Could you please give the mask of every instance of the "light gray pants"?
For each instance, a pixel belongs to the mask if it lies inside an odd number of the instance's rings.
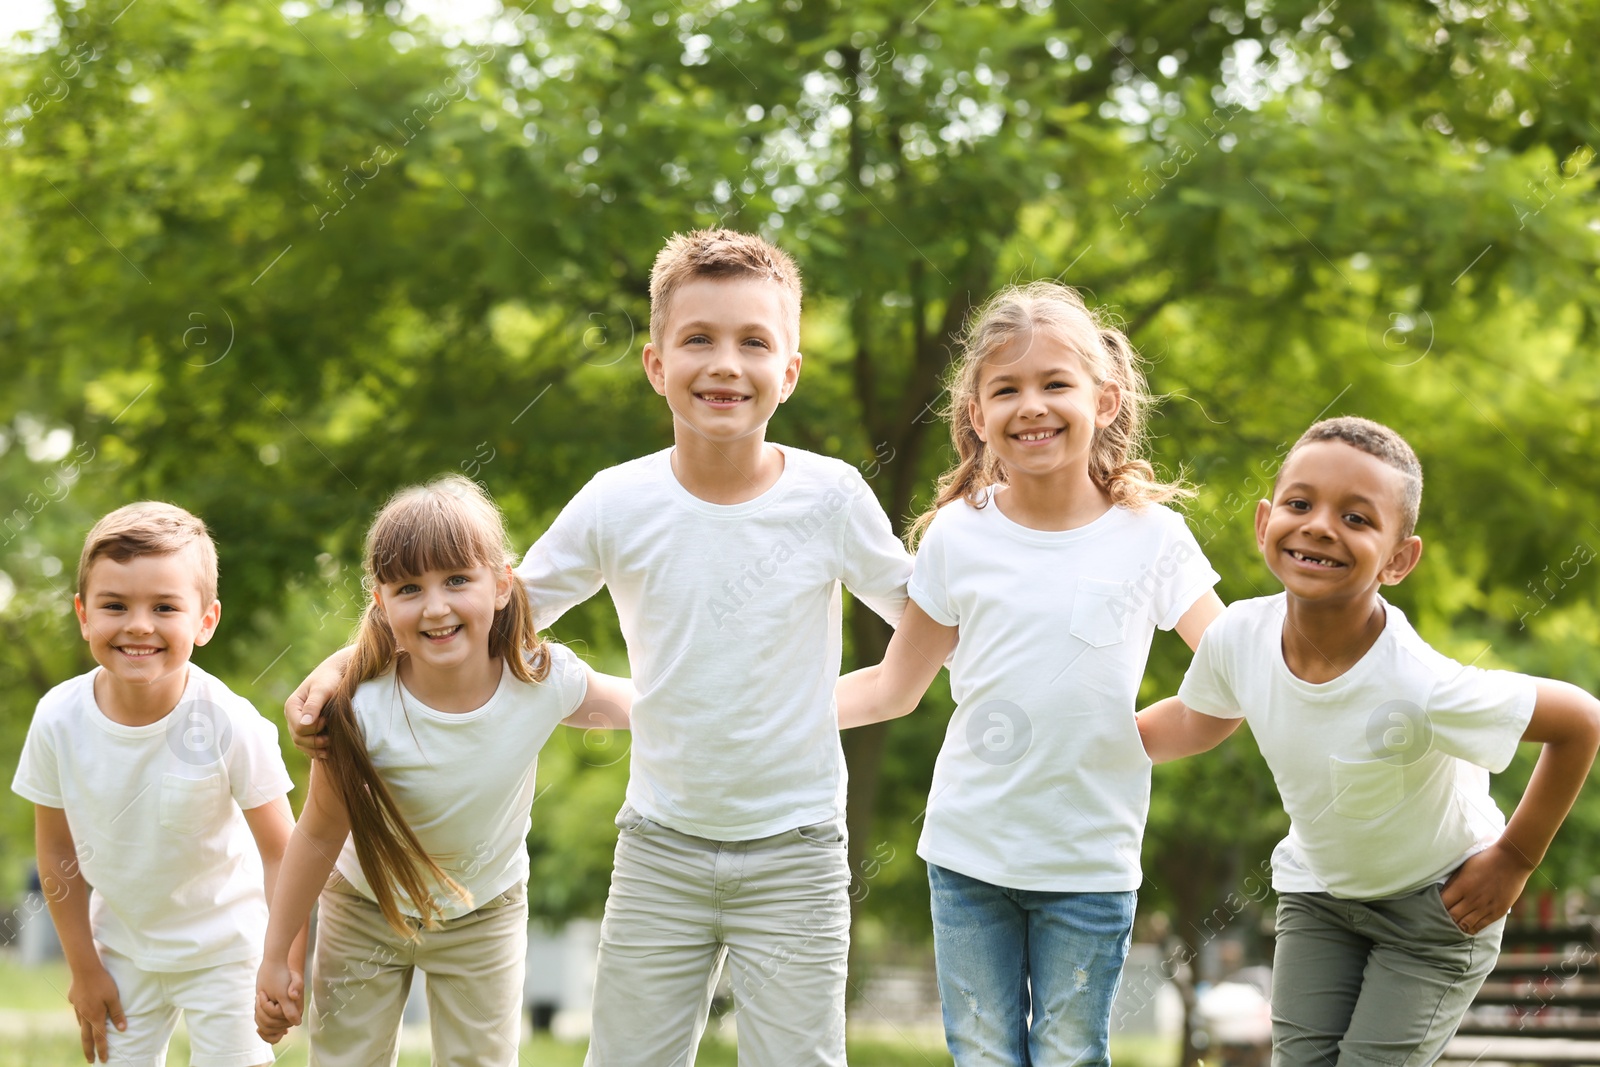
[[[1341,900],[1324,893],[1285,893],[1279,897],[1272,997],[1274,1067],[1421,1067],[1436,1061],[1497,959],[1504,918],[1472,936],[1460,931],[1442,902],[1438,884],[1405,896],[1367,901]]]
[[[645,819],[626,805],[616,820],[621,829],[602,927],[594,998],[593,1031],[585,1067],[690,1067],[693,1063],[721,966],[726,959],[733,993],[741,1067],[844,1067],[845,999],[849,929],[848,866],[844,833],[838,823],[818,824],[751,841],[721,842],[680,833]]]

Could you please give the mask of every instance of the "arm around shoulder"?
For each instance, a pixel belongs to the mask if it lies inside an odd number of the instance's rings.
[[[561,722],[566,726],[582,729],[631,730],[631,708],[635,693],[631,679],[600,673],[585,666],[587,677],[587,691],[583,702]]]
[[[1147,753],[1154,763],[1168,762],[1212,749],[1232,734],[1242,722],[1242,718],[1222,718],[1196,711],[1184,705],[1175,695],[1152,705],[1136,715],[1137,728]]]
[[[290,728],[292,741],[296,748],[310,758],[319,758],[327,742],[324,732],[326,724],[321,714],[323,707],[337,690],[347,665],[354,654],[354,648],[347,646],[331,654],[301,683],[285,702],[285,718]]]

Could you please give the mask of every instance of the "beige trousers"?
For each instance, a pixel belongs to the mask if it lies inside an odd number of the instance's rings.
[[[320,898],[309,1019],[310,1067],[394,1067],[401,1016],[415,968],[425,972],[434,1065],[438,1067],[508,1067],[517,1063],[527,938],[526,886],[519,884],[470,913],[405,939],[386,923],[376,904],[356,893],[335,869]]]

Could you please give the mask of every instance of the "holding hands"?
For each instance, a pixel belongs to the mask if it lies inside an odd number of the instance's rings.
[[[277,1044],[290,1028],[301,1023],[303,1016],[303,975],[289,968],[285,962],[264,961],[258,973],[255,1015],[258,1034],[270,1044]]]

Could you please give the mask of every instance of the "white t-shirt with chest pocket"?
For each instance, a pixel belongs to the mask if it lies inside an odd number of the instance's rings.
[[[1308,683],[1290,672],[1280,651],[1287,599],[1283,593],[1234,603],[1208,628],[1178,695],[1190,709],[1222,718],[1245,718],[1274,776],[1292,826],[1273,854],[1273,885],[1280,892],[1326,892],[1340,898],[1368,900],[1405,894],[1442,879],[1468,857],[1496,841],[1506,822],[1489,793],[1489,773],[1506,768],[1531,717],[1535,699],[1535,680],[1522,674],[1464,666],[1426,645],[1399,610],[1379,599],[1386,612],[1385,630],[1358,663],[1327,683]]]
[[[276,728],[216,678],[191,663],[182,699],[167,716],[149,725],[129,726],[108,719],[94,700],[94,679],[100,668],[60,684],[40,699],[12,784],[13,791],[36,804],[64,809],[83,875],[92,887],[90,917],[95,940],[132,959],[143,971],[186,971],[249,959],[260,954],[267,916],[260,855],[243,814],[287,794],[293,788],[280,753]]]
[[[1179,513],[1155,504],[1136,510],[1116,506],[1086,526],[1066,531],[1036,531],[1007,519],[990,497],[980,509],[958,500],[939,511],[920,545],[908,594],[935,622],[959,628],[959,641],[949,663],[952,694],[957,703],[935,769],[918,853],[929,862],[993,884],[1024,890],[1073,892],[1130,891],[1141,884],[1139,853],[1149,804],[1150,768],[1133,715],[1155,628],[1169,629],[1219,580]]]

